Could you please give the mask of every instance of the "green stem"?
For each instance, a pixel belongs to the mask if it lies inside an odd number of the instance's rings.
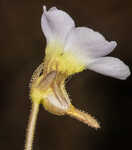
[[[37,117],[39,110],[39,104],[34,102],[33,101],[32,108],[29,119],[28,126],[27,130],[26,137],[25,149],[23,150],[32,150],[32,147],[34,135],[35,129],[37,118]]]

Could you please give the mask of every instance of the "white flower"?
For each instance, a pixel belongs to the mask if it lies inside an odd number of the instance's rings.
[[[96,32],[91,29],[84,27],[75,27],[75,24],[72,18],[65,12],[54,7],[50,8],[47,12],[45,5],[44,7],[44,11],[41,19],[41,23],[42,29],[46,38],[47,44],[45,53],[46,53],[43,63],[37,68],[33,75],[30,86],[30,96],[33,102],[33,103],[42,104],[46,110],[53,114],[60,115],[68,115],[94,128],[100,128],[100,126],[96,119],[89,114],[79,110],[73,106],[65,88],[65,82],[66,78],[71,75],[82,71],[85,69],[89,69],[102,74],[105,75],[124,80],[130,75],[130,71],[127,65],[126,65],[120,60],[116,58],[112,57],[103,57],[113,51],[117,44],[115,41],[108,42],[100,33]]]
[[[99,32],[96,32],[89,28],[85,27],[75,27],[75,24],[73,19],[65,12],[54,7],[50,8],[47,12],[45,5],[44,7],[44,11],[41,20],[41,25],[42,29],[47,41],[47,46],[46,55],[50,54],[52,58],[54,56],[51,54],[57,53],[56,57],[59,57],[59,61],[58,58],[57,61],[62,62],[66,58],[65,66],[61,67],[60,66],[60,71],[64,70],[66,71],[71,67],[72,72],[70,70],[69,75],[74,73],[79,72],[86,68],[102,74],[105,75],[124,80],[125,79],[130,75],[130,71],[127,65],[117,58],[111,57],[105,57],[103,56],[107,55],[113,51],[117,44],[115,41],[110,41],[112,42],[107,41]],[[69,53],[70,54],[63,57],[61,61],[60,60],[60,56],[64,55]],[[78,66],[79,64],[81,69],[79,69],[73,70]],[[77,65],[75,65],[74,60],[77,60]],[[54,59],[54,63],[55,61],[56,59]],[[68,66],[69,62],[70,66]]]

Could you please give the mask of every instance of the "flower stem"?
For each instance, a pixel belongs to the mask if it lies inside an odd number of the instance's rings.
[[[31,111],[29,119],[27,131],[26,136],[25,149],[23,150],[32,150],[32,146],[33,142],[34,134],[36,123],[37,117],[39,110],[39,104],[34,102],[33,102]]]

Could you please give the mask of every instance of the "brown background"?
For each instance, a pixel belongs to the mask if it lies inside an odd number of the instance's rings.
[[[42,12],[42,6],[45,5],[49,8],[55,6],[66,11],[75,19],[77,26],[87,26],[102,33],[108,40],[116,40],[118,45],[114,52],[110,54],[121,59],[132,68],[132,61],[132,0],[126,0],[124,1],[118,0],[48,0],[0,0],[0,80],[0,150],[23,150],[25,135],[25,131],[27,123],[30,107],[28,84],[33,71],[41,62],[44,56],[45,43],[45,39],[41,31],[40,20]],[[103,76],[91,71],[86,71],[73,77],[67,85],[67,89],[71,96],[73,104],[82,109],[96,116],[101,123],[102,128],[100,130],[96,131],[77,121],[68,117],[58,117],[48,113],[41,106],[38,120],[34,145],[34,150],[104,150],[128,149],[131,144],[131,135],[132,123],[131,119],[132,101],[132,79],[130,76],[127,81],[122,81]]]

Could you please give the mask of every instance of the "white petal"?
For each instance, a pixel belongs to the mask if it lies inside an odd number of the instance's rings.
[[[65,48],[65,51],[71,51],[71,50],[78,55],[82,56],[83,54],[85,60],[86,59],[89,57],[95,57],[104,56],[110,53],[116,46],[117,45],[115,41],[108,42],[100,33],[96,32],[89,28],[83,27],[77,27],[79,28],[74,28],[69,35],[67,41]]]
[[[62,43],[64,43],[64,42],[66,38],[66,37],[70,31],[75,25],[75,24],[73,20],[67,13],[63,11],[58,9],[55,7],[50,8],[47,12],[46,7],[45,5],[44,8],[43,6],[44,11],[42,15],[41,21],[41,25],[43,32],[46,37],[47,42],[50,42],[52,40],[61,40]]]
[[[125,80],[130,74],[130,72],[129,67],[120,60],[116,58],[112,57],[104,57],[96,59],[93,62],[93,63],[87,65],[87,68],[96,72],[100,73],[104,75],[113,77],[118,79]]]

